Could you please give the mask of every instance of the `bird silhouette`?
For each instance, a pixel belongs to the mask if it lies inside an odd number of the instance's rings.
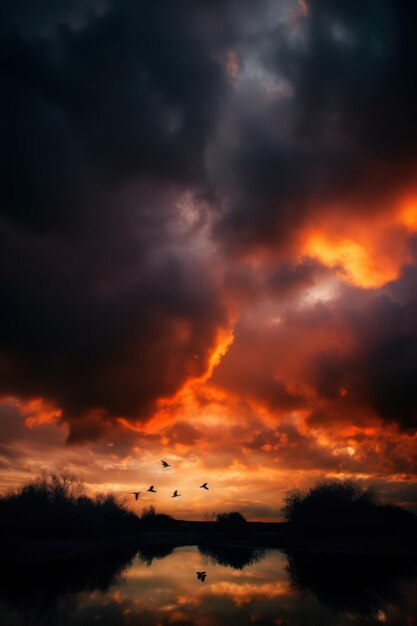
[[[178,489],[177,491],[176,489],[171,497],[173,497],[173,498],[181,496],[182,495],[178,493]]]
[[[135,495],[135,500],[137,501],[139,496],[141,492],[132,492],[133,495]]]
[[[154,488],[153,484],[152,487],[151,485],[147,491],[149,492],[156,493],[157,493],[155,489]]]
[[[162,460],[161,461],[163,468],[165,468],[170,467],[170,463],[169,465],[166,461]]]
[[[206,490],[210,490],[209,489],[207,485],[207,482],[204,483],[204,484],[199,487],[202,488]]]
[[[202,582],[204,582],[207,575],[208,574],[204,573],[200,576],[202,577],[200,578]]]
[[[197,579],[202,579],[202,576],[206,576],[206,571],[201,571],[203,572],[196,572],[197,576]]]

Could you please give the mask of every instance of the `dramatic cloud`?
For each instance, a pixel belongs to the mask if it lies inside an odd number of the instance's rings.
[[[213,507],[238,506],[249,515],[273,516],[288,485],[303,486],[322,475],[354,474],[375,482],[410,506],[416,474],[417,397],[414,382],[417,363],[417,166],[416,7],[395,1],[207,0],[103,0],[42,2],[4,1],[0,9],[0,48],[2,57],[0,247],[0,369],[2,485],[15,484],[41,467],[79,467],[92,489],[101,484],[130,492],[139,470],[151,482],[154,459],[170,453],[185,472],[218,482]],[[204,506],[199,494],[182,514],[190,516]],[[240,492],[245,483],[258,491],[252,502]],[[82,460],[82,449],[89,450],[88,463]]]
[[[13,19],[1,42],[6,65],[3,120],[7,120],[2,148],[3,184],[1,253],[2,291],[8,306],[1,311],[2,391],[25,396],[42,395],[64,409],[63,418],[72,421],[71,439],[81,439],[99,435],[97,411],[105,418],[117,415],[147,417],[156,399],[176,392],[187,377],[204,374],[220,328],[227,326],[227,315],[215,283],[209,251],[198,249],[198,238],[204,244],[205,200],[191,201],[201,183],[205,143],[214,123],[225,80],[223,66],[214,60],[215,45],[206,34],[205,10],[198,14],[169,2],[163,10],[154,3],[123,2],[92,16],[77,27],[67,24],[58,26],[41,39],[30,31],[27,21],[20,32]]]

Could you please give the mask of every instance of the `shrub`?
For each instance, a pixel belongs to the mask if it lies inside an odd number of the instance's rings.
[[[113,533],[130,532],[138,528],[138,517],[127,509],[111,494],[98,495],[94,498],[87,496],[84,483],[72,474],[66,473],[41,475],[17,491],[0,498],[0,521],[3,532],[15,536],[33,538],[64,538],[91,537]]]
[[[215,520],[224,526],[239,527],[248,523],[242,514],[238,512],[231,512],[229,513],[218,513]]]
[[[363,536],[368,534],[373,536],[390,531],[410,530],[415,527],[415,517],[410,513],[392,505],[385,505],[380,502],[373,490],[365,488],[359,481],[349,480],[325,481],[318,483],[310,489],[304,492],[296,490],[289,493],[285,499],[285,505],[283,509],[283,515],[293,531],[302,532],[305,537],[325,535],[329,537],[333,534],[337,536]]]
[[[250,528],[245,518],[238,512],[232,512],[228,513],[221,513],[217,514],[216,519],[219,527],[223,532],[226,536],[231,537],[238,538],[244,538],[250,535]]]
[[[165,514],[157,513],[153,506],[149,506],[148,508],[144,508],[141,515],[140,519],[141,527],[148,529],[157,529],[166,528],[171,526],[176,522],[172,516]]]

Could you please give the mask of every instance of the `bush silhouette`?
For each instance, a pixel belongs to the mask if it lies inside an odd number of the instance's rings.
[[[216,521],[220,524],[224,526],[231,527],[241,527],[247,524],[247,522],[243,515],[238,512],[232,512],[228,513],[218,513],[216,516]]]
[[[249,536],[251,532],[247,520],[238,512],[231,512],[229,513],[221,513],[217,514],[216,519],[219,529],[228,537],[244,537]]]
[[[93,537],[115,533],[131,532],[138,529],[139,518],[127,509],[111,494],[101,494],[93,498],[88,496],[83,482],[73,474],[67,473],[44,473],[26,485],[19,491],[10,493],[0,499],[0,519],[1,529],[6,535],[33,538],[76,538]]]
[[[416,519],[414,515],[394,505],[386,505],[381,503],[373,490],[364,488],[359,481],[350,480],[320,482],[310,489],[304,492],[296,490],[289,493],[285,499],[283,514],[293,533],[301,534],[305,537],[316,536],[321,536],[329,538],[333,536],[354,537],[374,537],[388,532],[391,536],[395,535],[408,534],[416,530]]]
[[[161,529],[171,527],[175,522],[174,518],[168,514],[157,513],[153,505],[143,509],[142,514],[140,518],[140,524],[143,529]]]

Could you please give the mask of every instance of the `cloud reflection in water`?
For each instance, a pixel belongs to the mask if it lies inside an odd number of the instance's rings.
[[[85,626],[95,624],[133,626],[144,624],[165,626],[170,624],[193,625],[253,624],[258,625],[307,626],[318,623],[322,626],[387,623],[397,626],[409,626],[416,612],[417,572],[415,564],[404,559],[373,557],[350,557],[297,554],[286,555],[278,550],[258,551],[216,547],[179,547],[158,546],[154,549],[125,550],[110,554],[85,557],[64,562],[57,560],[8,568],[2,572],[0,622],[12,626]],[[207,570],[207,578],[203,584],[196,579],[195,571]]]

